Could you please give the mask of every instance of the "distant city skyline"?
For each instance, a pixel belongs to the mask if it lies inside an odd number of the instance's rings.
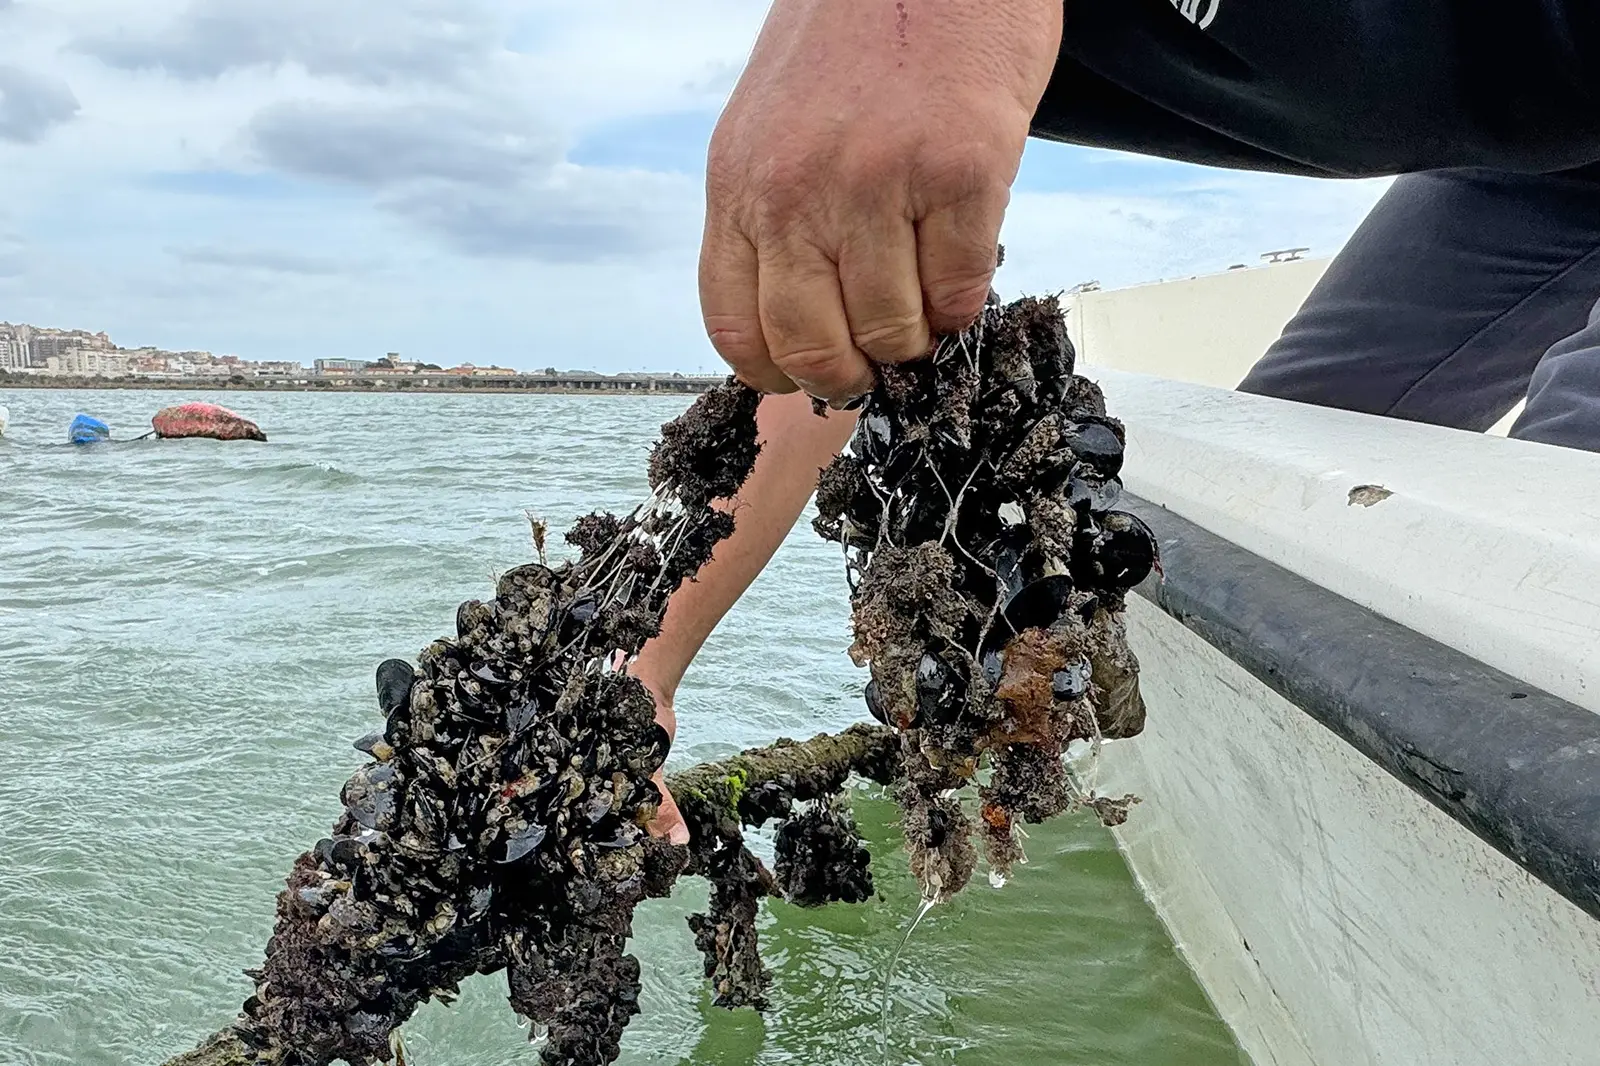
[[[143,4],[88,0],[69,5],[20,0],[0,4],[0,309],[24,321],[76,323],[165,350],[197,346],[268,361],[398,352],[435,362],[472,357],[522,368],[556,365],[689,372],[720,368],[698,322],[696,262],[705,143],[762,19],[763,5],[734,0],[527,3],[516,0],[151,0]],[[1004,236],[1009,258],[997,284],[1005,295],[1062,290],[1093,278],[1108,287],[1226,268],[1274,248],[1309,245],[1317,255],[1334,253],[1384,185],[1233,173],[1036,142],[1024,159]]]
[[[292,368],[313,368],[328,364],[343,369],[400,365],[440,370],[463,366],[478,367],[472,357],[482,358],[486,353],[469,353],[463,358],[446,357],[443,362],[422,358],[409,358],[402,352],[376,350],[355,355],[323,355],[303,360],[260,360],[241,353],[216,353],[204,348],[165,349],[152,345],[124,346],[111,338],[109,331],[73,326],[42,326],[0,317],[0,370],[20,370],[45,368],[48,360],[83,351],[105,352],[129,359],[176,360],[202,363],[263,365],[285,373]],[[590,368],[575,365],[558,367],[548,362],[535,366],[507,367],[519,370],[559,370],[565,372],[590,372]],[[494,369],[498,365],[488,362],[482,369]]]
[[[148,346],[134,348],[118,345],[107,332],[68,327],[45,327],[0,319],[0,372],[47,378],[85,378],[218,379],[222,378],[299,379],[337,375],[396,378],[498,377],[528,374],[544,377],[596,377],[599,373],[587,367],[512,367],[457,359],[436,363],[389,351],[373,357],[322,356],[305,363],[299,360],[254,360],[234,353],[218,354],[199,349],[174,351]],[[678,375],[682,372],[658,371],[652,373]]]

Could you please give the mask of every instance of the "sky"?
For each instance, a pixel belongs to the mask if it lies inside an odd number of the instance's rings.
[[[733,0],[175,0],[0,0],[0,320],[109,332],[118,344],[233,353],[251,359],[377,358],[390,351],[430,362],[569,369],[714,371],[720,367],[700,325],[695,287],[705,145],[763,18],[766,4]],[[1058,291],[1094,279],[1106,288],[1256,263],[1266,250],[1310,245],[1313,255],[1334,253],[1384,187],[1384,182],[1331,182],[1228,172],[1036,141],[1028,147],[1003,235],[1008,261],[995,285],[1005,296]]]

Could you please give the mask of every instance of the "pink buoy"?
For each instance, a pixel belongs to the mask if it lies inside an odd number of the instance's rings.
[[[268,439],[259,426],[228,409],[212,403],[194,402],[162,409],[153,417],[152,422],[157,436],[163,438],[189,438],[196,437],[223,440],[251,440],[264,442]]]

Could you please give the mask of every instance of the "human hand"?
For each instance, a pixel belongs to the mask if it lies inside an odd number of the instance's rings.
[[[658,770],[652,779],[660,792],[662,799],[655,818],[645,827],[652,836],[666,839],[674,845],[687,845],[690,839],[688,827],[665,782],[664,771]],[[649,692],[655,701],[656,720],[667,732],[670,738],[675,738],[676,725],[675,712],[672,700],[653,681],[634,675]]]
[[[871,390],[873,362],[899,362],[928,355],[934,335],[963,329],[981,311],[990,289],[1000,228],[1033,114],[1053,70],[1061,35],[1061,0],[777,0],[713,136],[708,160],[707,217],[700,262],[700,293],[706,329],[719,353],[748,385],[770,392],[804,391],[840,403]]]

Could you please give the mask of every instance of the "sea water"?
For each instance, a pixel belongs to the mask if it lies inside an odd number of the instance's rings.
[[[0,390],[12,424],[0,447],[0,1064],[103,1066],[157,1063],[232,1020],[270,930],[274,898],[294,856],[326,832],[337,813],[339,785],[364,759],[349,743],[378,724],[372,670],[451,631],[458,602],[491,595],[496,574],[531,558],[529,511],[559,530],[591,509],[626,510],[645,497],[644,463],[660,423],[681,411],[688,398],[230,393],[217,397],[264,426],[270,444],[158,441],[74,448],[58,442],[79,410],[109,421],[117,438],[143,434],[155,409],[190,398],[168,392]],[[888,1015],[889,1062],[1009,1066],[1238,1066],[1244,1061],[1131,879],[1108,833],[1086,817],[1030,829],[1030,862],[1000,891],[978,876],[967,892],[925,916],[895,964]],[[874,850],[877,899],[809,911],[775,902],[762,916],[763,953],[775,976],[768,1013],[713,1008],[684,917],[706,903],[703,886],[686,880],[675,897],[640,907],[634,950],[644,963],[642,1015],[628,1028],[622,1062],[727,1066],[879,1066],[884,978],[920,898],[899,846],[894,806],[873,789],[858,791],[854,810]],[[681,689],[675,766],[718,757],[785,735],[803,737],[861,720],[863,674],[849,663],[846,589],[837,552],[801,524],[709,643]],[[412,1066],[505,1066],[537,1062],[496,978],[475,979],[454,1006],[428,1005],[404,1031]]]

